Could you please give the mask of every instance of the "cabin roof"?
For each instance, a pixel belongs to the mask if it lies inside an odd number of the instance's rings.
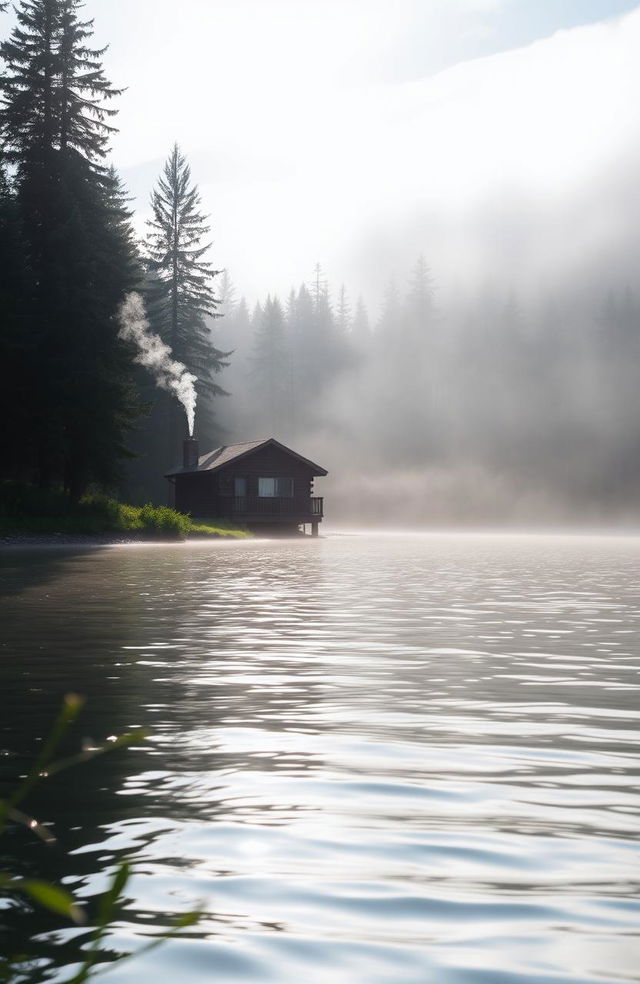
[[[268,438],[251,442],[222,446],[199,456],[197,468],[179,468],[167,473],[165,477],[173,477],[185,474],[192,474],[200,472],[215,472],[229,464],[251,454],[260,448],[270,445],[275,447],[301,462],[313,471],[314,476],[325,476],[329,473],[323,468],[272,438]]]

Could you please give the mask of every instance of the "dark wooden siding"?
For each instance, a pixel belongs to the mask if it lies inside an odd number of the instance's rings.
[[[260,477],[269,478],[292,478],[294,482],[294,499],[298,501],[307,501],[312,494],[313,478],[312,470],[297,459],[272,446],[267,446],[238,461],[233,462],[216,473],[220,495],[234,495],[234,479],[239,476],[247,479],[247,496],[258,496],[258,481]]]
[[[216,475],[203,473],[201,474],[189,474],[176,477],[175,482],[175,507],[178,511],[189,513],[193,516],[198,517],[216,516],[218,512],[217,490],[215,480]]]
[[[234,506],[234,481],[236,477],[247,479],[246,497],[258,497],[259,478],[292,478],[294,483],[294,492],[291,505],[300,505],[300,515],[304,516],[311,511],[310,501],[313,491],[313,470],[296,458],[273,446],[268,446],[258,449],[240,460],[231,462],[217,472],[180,475],[175,476],[175,508],[196,517],[212,517],[231,518]]]

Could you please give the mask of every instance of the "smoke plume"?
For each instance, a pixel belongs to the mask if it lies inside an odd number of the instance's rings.
[[[143,301],[138,293],[129,293],[121,305],[118,316],[120,324],[119,337],[136,345],[139,351],[135,361],[147,368],[155,377],[156,384],[161,388],[174,393],[185,410],[188,421],[189,435],[193,436],[196,400],[197,396],[195,388],[197,377],[188,371],[187,367],[173,358],[172,350],[158,335],[151,332]]]

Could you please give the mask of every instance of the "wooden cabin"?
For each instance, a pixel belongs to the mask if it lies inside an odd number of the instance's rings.
[[[197,441],[191,438],[184,442],[182,467],[165,475],[173,485],[175,508],[196,518],[223,519],[263,532],[295,532],[309,525],[313,536],[318,535],[318,527],[323,518],[323,499],[313,495],[314,478],[328,475],[325,469],[272,438],[246,443],[223,446],[200,456]]]

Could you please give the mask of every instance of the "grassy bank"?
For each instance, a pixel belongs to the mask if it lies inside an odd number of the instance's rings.
[[[250,535],[246,531],[222,522],[193,522],[189,516],[168,507],[149,504],[139,507],[122,503],[103,494],[93,493],[82,498],[79,503],[72,505],[60,490],[45,491],[16,483],[1,483],[0,488],[0,537],[24,534],[32,536],[55,534],[71,535],[112,534],[142,536],[147,535],[151,538],[184,539],[191,537],[245,537]]]

